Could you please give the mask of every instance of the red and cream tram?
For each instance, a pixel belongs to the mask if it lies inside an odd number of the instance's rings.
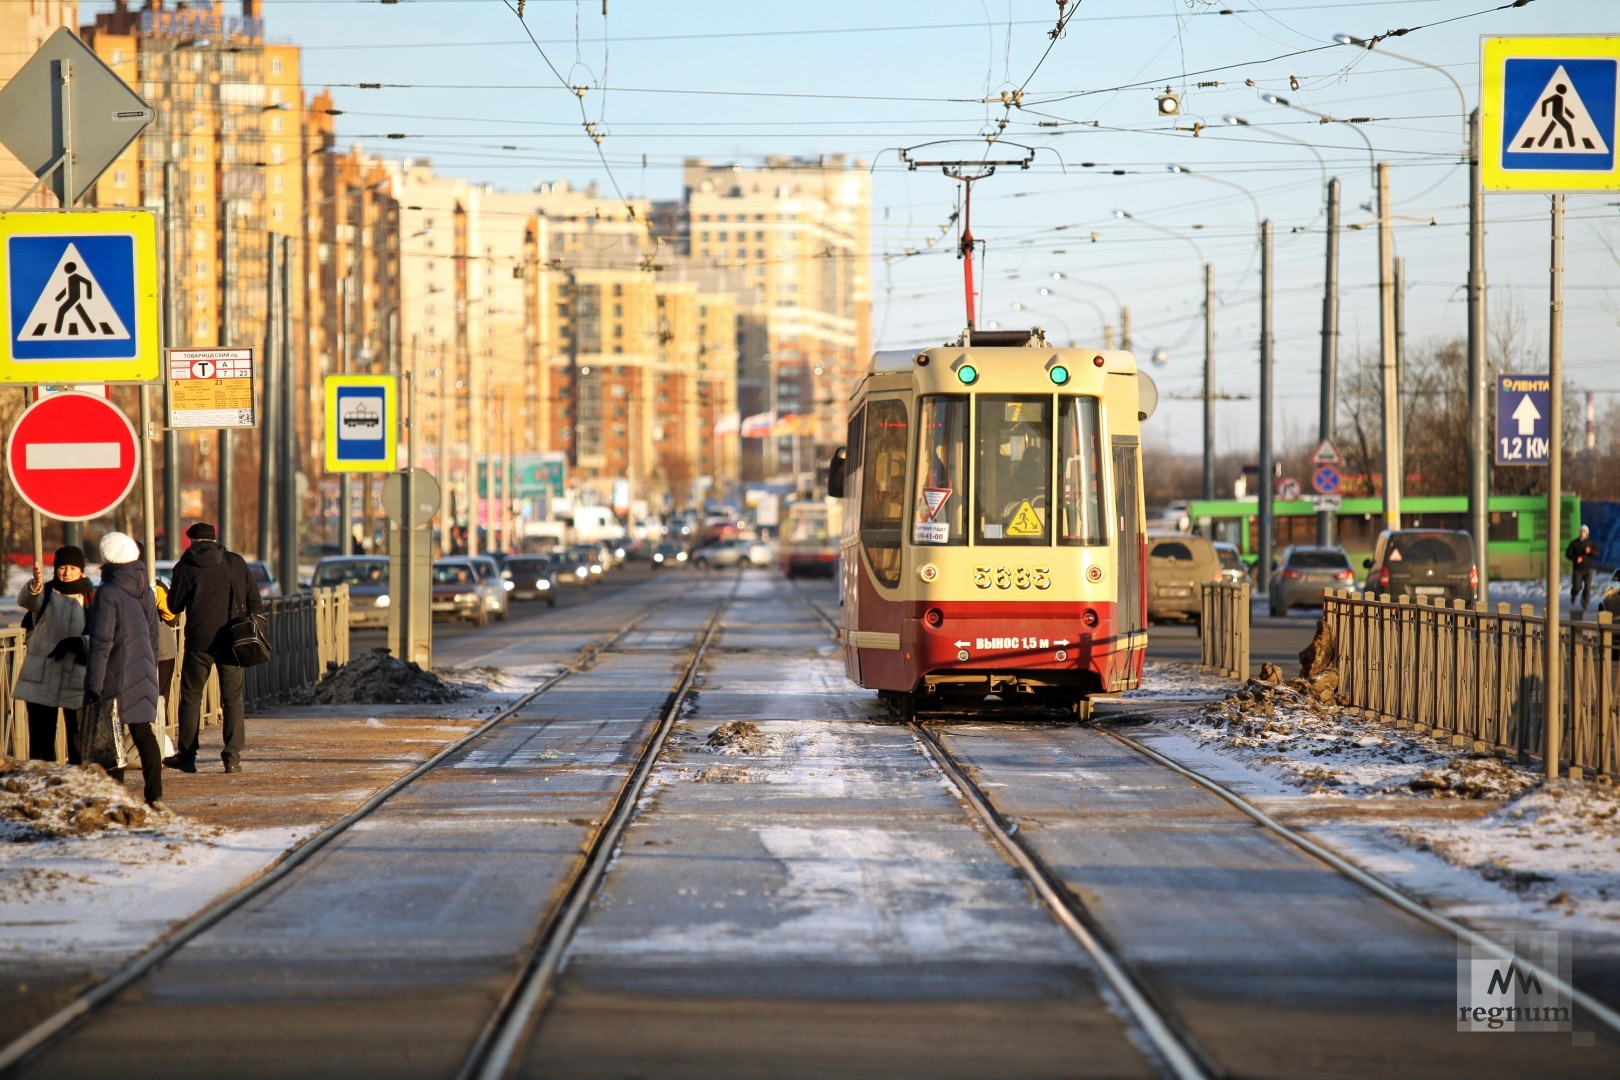
[[[1145,530],[1138,425],[1153,411],[1157,392],[1127,351],[1051,347],[1037,331],[968,331],[957,344],[918,351],[879,351],[852,397],[847,444],[833,459],[828,489],[846,500],[842,545],[842,641],[848,677],[893,699],[906,713],[972,704],[993,694],[1004,702],[1060,709],[1088,718],[1093,696],[1137,687],[1145,648]]]

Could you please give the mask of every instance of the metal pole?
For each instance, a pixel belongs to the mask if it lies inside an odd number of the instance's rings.
[[[492,461],[481,461],[485,456],[485,415],[489,409],[480,372],[481,365],[471,339],[470,302],[460,325],[467,358],[468,448],[470,482],[469,495],[468,555],[478,555],[484,546],[480,544],[479,529],[489,497],[493,495]]]
[[[259,366],[264,374],[261,390],[258,433],[259,467],[257,554],[259,558],[270,564],[273,535],[273,502],[275,483],[277,421],[279,416],[278,371],[276,360],[277,303],[276,290],[278,283],[276,269],[277,245],[273,240],[266,245],[267,266],[264,346]]]
[[[439,526],[441,555],[447,556],[453,553],[453,522],[451,502],[450,437],[450,415],[453,384],[453,356],[447,361],[441,340],[435,347],[440,369],[440,386],[438,420],[438,440],[440,496]]]
[[[352,501],[352,475],[346,472],[340,475],[339,486],[339,535],[338,542],[341,555],[352,554],[353,526]],[[350,277],[340,283],[340,372],[347,375],[350,370],[350,325],[349,302],[351,290]]]
[[[1203,398],[1203,465],[1202,498],[1209,501],[1215,499],[1214,448],[1214,413],[1215,391],[1213,310],[1214,297],[1213,266],[1206,262],[1204,267],[1204,335]]]
[[[1470,195],[1469,200],[1469,268],[1467,282],[1469,421],[1469,521],[1479,563],[1480,601],[1489,604],[1488,504],[1492,450],[1487,421],[1487,368],[1485,354],[1486,329],[1484,247],[1484,199],[1480,170],[1480,113],[1476,108],[1469,116]]]
[[[415,429],[416,381],[412,372],[402,372],[406,388],[406,411],[400,422],[400,440],[409,447],[407,462],[401,473],[400,502],[400,519],[397,530],[400,540],[400,595],[397,599],[400,659],[410,663],[416,661],[413,602],[416,588],[415,553],[417,540],[414,520],[415,512],[413,475],[416,469],[417,447],[414,434]]]
[[[142,519],[142,530],[144,561],[148,582],[155,581],[155,502],[154,481],[151,449],[155,434],[153,422],[149,386],[143,383],[139,388],[139,403],[141,439]]]
[[[175,162],[165,160],[163,170],[164,239],[164,271],[163,337],[166,348],[175,348],[177,343],[177,292],[175,282],[175,216],[173,209]],[[164,557],[172,560],[180,558],[180,432],[166,428],[164,440]],[[172,403],[170,397],[172,386],[165,359],[163,375],[165,419],[167,425]]]
[[[281,249],[279,297],[280,305],[279,365],[282,373],[279,382],[281,396],[276,449],[282,457],[277,477],[279,486],[277,516],[279,539],[280,579],[286,590],[297,587],[298,521],[297,479],[299,454],[298,428],[296,418],[298,382],[293,370],[291,302],[291,239],[282,236],[279,240]]]
[[[58,197],[62,209],[71,209],[76,201],[76,192],[74,172],[74,150],[71,83],[72,79],[72,65],[70,60],[60,60],[59,64],[60,96],[58,112],[62,137],[61,179],[62,187]],[[62,525],[62,544],[83,547],[84,526],[82,522],[64,521]]]
[[[1397,395],[1398,400],[1399,389],[1404,383],[1406,334],[1405,336],[1404,257],[1396,257],[1393,261],[1393,308],[1395,332],[1395,364]]]
[[[1389,184],[1387,163],[1378,163],[1376,170],[1377,194],[1380,316],[1380,350],[1382,371],[1383,427],[1384,525],[1385,529],[1399,529],[1401,525],[1400,502],[1402,484],[1400,439],[1399,388],[1396,354],[1393,267],[1393,241],[1389,209]]]
[[[1272,313],[1273,309],[1272,238],[1272,223],[1268,218],[1261,223],[1261,317],[1260,340],[1259,495],[1259,514],[1258,581],[1268,584],[1272,561],[1275,485],[1272,463]]]
[[[1549,425],[1547,601],[1545,608],[1545,687],[1543,719],[1545,735],[1545,776],[1555,780],[1560,773],[1563,710],[1561,628],[1561,571],[1562,401],[1562,335],[1565,195],[1561,193],[1552,195],[1549,319]]]
[[[1128,306],[1122,306],[1120,310],[1121,328],[1121,348],[1126,351],[1130,351],[1132,347],[1131,325],[1130,318],[1130,310]]]
[[[1336,366],[1339,331],[1338,325],[1339,311],[1339,240],[1338,236],[1340,181],[1334,177],[1327,185],[1326,258],[1322,323],[1321,366],[1319,400],[1319,440],[1330,443],[1334,438],[1336,423]],[[1317,518],[1317,544],[1328,546],[1335,544],[1336,514],[1332,511],[1319,511]]]
[[[218,539],[221,546],[228,550],[234,549],[234,484],[233,441],[231,428],[222,428],[218,433],[217,444],[219,459],[218,496]],[[231,346],[231,279],[234,266],[231,260],[231,200],[222,200],[221,205],[223,215],[220,265],[221,291],[219,346],[224,349]]]
[[[580,396],[578,355],[579,319],[577,283],[573,270],[566,270],[565,277],[568,295],[569,326],[568,367],[570,396],[568,406],[569,436],[568,445],[568,466],[573,480],[577,485],[579,430],[582,414]]]

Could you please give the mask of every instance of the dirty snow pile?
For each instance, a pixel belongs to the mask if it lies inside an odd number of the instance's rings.
[[[1601,777],[1595,782],[1561,780],[1547,782],[1483,817],[1464,821],[1396,825],[1394,832],[1409,843],[1504,886],[1526,900],[1566,915],[1579,914],[1620,923],[1620,791]]]
[[[27,842],[57,837],[83,836],[115,828],[140,829],[151,822],[173,820],[168,813],[152,811],[96,765],[81,767],[0,757],[0,842]]]
[[[1266,678],[1254,679],[1223,700],[1205,707],[1179,723],[1189,728],[1203,745],[1280,775],[1285,782],[1317,794],[1408,794],[1450,798],[1507,798],[1535,785],[1535,776],[1489,754],[1460,753],[1448,742],[1374,723],[1340,712],[1335,672],[1283,683],[1279,669],[1267,664]]]
[[[393,656],[385,649],[375,649],[362,654],[327,674],[314,689],[301,698],[299,704],[394,704],[447,703],[484,692],[485,686],[446,680],[414,663],[401,660]]]
[[[773,749],[772,740],[753,721],[730,721],[722,724],[711,732],[705,742],[705,752],[727,755],[757,755],[769,752]]]

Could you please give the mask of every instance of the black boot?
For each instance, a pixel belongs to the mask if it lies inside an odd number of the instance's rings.
[[[162,760],[165,767],[188,773],[197,773],[194,755],[176,754]]]

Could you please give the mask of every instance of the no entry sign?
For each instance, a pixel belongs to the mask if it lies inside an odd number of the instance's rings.
[[[15,487],[26,502],[46,516],[61,520],[84,521],[99,517],[118,505],[133,487],[139,470],[139,448],[135,429],[123,412],[107,399],[80,392],[62,392],[46,396],[26,409],[12,430],[6,448],[6,462]]]

